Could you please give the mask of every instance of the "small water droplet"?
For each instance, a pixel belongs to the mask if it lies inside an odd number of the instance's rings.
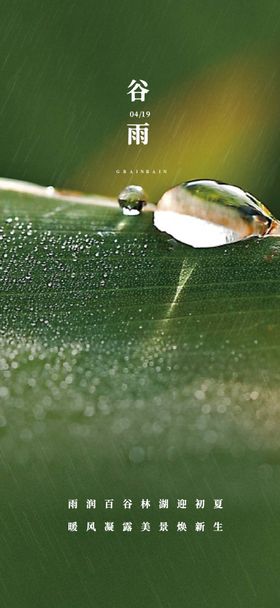
[[[237,187],[212,180],[197,180],[183,183],[166,192],[159,201],[154,216],[154,224],[159,230],[166,232],[177,240],[195,247],[213,247],[235,242],[255,236],[261,237],[270,234],[275,237],[279,231],[280,223],[275,219],[267,208],[250,194]]]
[[[147,196],[141,186],[134,185],[130,185],[125,188],[121,192],[118,197],[118,201],[124,215],[139,215],[143,207],[147,202]]]

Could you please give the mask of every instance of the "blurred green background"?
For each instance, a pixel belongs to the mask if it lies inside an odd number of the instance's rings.
[[[274,608],[279,604],[280,480],[279,453],[279,245],[269,240],[198,253],[155,233],[146,216],[134,225],[117,214],[48,202],[1,194],[4,243],[1,247],[1,378],[0,443],[2,494],[0,513],[1,535],[1,598],[4,607],[115,608],[209,608]],[[203,177],[221,179],[248,189],[280,216],[278,185],[279,159],[279,69],[280,5],[278,1],[111,1],[1,1],[0,38],[0,172],[2,176],[113,196],[129,182],[140,182],[155,201],[165,189],[182,180]],[[224,497],[224,534],[180,537],[171,531],[164,539],[155,532],[150,537],[101,534],[95,537],[67,534],[67,499],[93,497],[178,498]],[[140,148],[127,146],[127,124],[132,106],[126,93],[131,78],[145,78],[151,89],[144,108],[150,111],[150,145]],[[115,174],[117,169],[167,170],[167,174],[143,175]],[[168,518],[172,527],[178,519],[174,509]],[[82,524],[87,517],[83,508],[78,517]]]
[[[280,76],[279,71],[280,9],[278,0],[237,0],[224,3],[219,0],[178,1],[160,0],[101,2],[92,0],[24,1],[1,2],[0,43],[0,80],[1,84],[0,127],[1,138],[0,165],[3,176],[68,187],[115,196],[128,181],[141,181],[152,199],[157,199],[164,189],[181,180],[210,177],[234,183],[251,191],[271,205],[275,213],[280,206],[278,193],[279,147],[278,129]],[[138,104],[131,104],[126,90],[132,78],[145,78],[151,90],[146,99],[145,109],[150,111],[150,142],[147,147],[127,146],[127,122],[131,122],[128,113]],[[137,177],[114,174],[117,169],[167,169],[167,175]]]

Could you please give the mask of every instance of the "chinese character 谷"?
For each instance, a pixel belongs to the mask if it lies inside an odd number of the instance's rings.
[[[123,502],[124,509],[131,509],[132,505],[133,504],[131,499],[124,499]]]
[[[147,123],[143,123],[145,124],[127,124],[128,128],[128,145],[132,145],[133,141],[136,145],[144,144],[142,145],[147,145],[148,143],[148,130],[149,124]]]
[[[130,83],[128,87],[128,89],[130,89],[127,94],[132,96],[131,97],[131,102],[140,101],[142,102],[145,101],[145,97],[146,95],[149,91],[147,82],[143,80],[136,81],[134,78]]]

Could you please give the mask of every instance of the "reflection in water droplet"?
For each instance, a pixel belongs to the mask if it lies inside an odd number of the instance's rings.
[[[147,202],[147,197],[142,187],[135,185],[128,186],[119,194],[118,199],[119,204],[122,209],[124,215],[139,215],[143,207]]]
[[[159,201],[154,216],[154,224],[160,230],[169,234],[179,241],[197,247],[214,247],[246,239],[255,236],[261,237],[269,235],[278,236],[280,224],[272,215],[269,210],[251,195],[237,187],[211,180],[196,180],[183,183],[166,192]]]

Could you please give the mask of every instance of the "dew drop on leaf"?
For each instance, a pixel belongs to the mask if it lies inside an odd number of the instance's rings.
[[[166,192],[159,201],[154,216],[154,224],[159,230],[167,233],[179,241],[198,248],[219,246],[250,238],[254,236],[261,237],[271,234],[276,236],[280,225],[267,208],[250,194],[237,187],[211,180],[196,180],[180,184]]]

